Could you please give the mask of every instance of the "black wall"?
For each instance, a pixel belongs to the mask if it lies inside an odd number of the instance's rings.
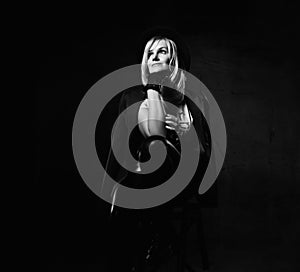
[[[270,5],[257,2],[221,5],[204,3],[197,5],[179,4],[167,1],[149,4],[139,12],[132,6],[114,3],[96,8],[92,11],[80,8],[40,7],[31,29],[34,33],[33,48],[37,58],[35,127],[36,131],[36,155],[35,172],[37,193],[40,204],[37,208],[38,221],[41,226],[38,241],[43,250],[39,251],[40,259],[48,263],[75,262],[96,262],[105,252],[104,242],[106,222],[105,216],[108,206],[90,191],[81,179],[73,160],[71,139],[73,118],[80,100],[90,87],[102,77],[115,70],[138,62],[136,43],[141,33],[148,27],[159,24],[176,28],[190,47],[192,58],[191,72],[207,86],[220,106],[226,125],[228,145],[224,166],[211,192],[217,187],[217,204],[208,205],[204,215],[207,241],[217,247],[248,245],[258,249],[262,244],[293,252],[299,245],[299,237],[296,233],[300,229],[299,210],[299,99],[297,25],[296,7],[288,4]]]

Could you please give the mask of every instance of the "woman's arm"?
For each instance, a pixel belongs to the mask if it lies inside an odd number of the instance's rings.
[[[103,144],[110,146],[108,152],[106,159],[105,170],[104,175],[102,179],[101,190],[101,194],[104,194],[106,192],[115,190],[111,187],[111,183],[107,182],[107,177],[109,176],[117,182],[120,183],[125,179],[128,174],[127,170],[120,166],[122,165],[126,165],[125,149],[126,139],[127,138],[123,136],[128,134],[128,130],[125,121],[124,116],[117,119],[116,125],[110,130],[105,131],[105,137],[102,136],[104,132],[101,131],[101,137],[96,136],[96,144],[100,150]],[[121,97],[118,109],[118,115],[120,115],[126,107],[126,92],[124,92]],[[117,159],[114,154],[114,152],[117,152],[121,163],[121,165]],[[109,143],[101,139],[110,139],[112,140]],[[112,114],[114,114],[114,110],[112,110]],[[119,132],[122,131],[122,133]]]
[[[164,120],[165,112],[164,114],[163,104],[157,92],[153,90],[148,90],[147,93],[148,97],[141,105],[138,116],[139,128],[141,132],[145,137],[145,138],[149,137],[153,135],[159,135],[166,136],[166,131],[164,125]]]
[[[149,137],[151,136],[148,127],[148,116],[149,110],[148,99],[145,99],[142,103],[139,109],[138,116],[138,120],[140,132],[142,133],[145,138]]]
[[[148,107],[148,126],[149,134],[152,135],[158,135],[165,136],[166,134],[166,130],[164,126],[165,116],[162,102],[157,91],[150,89],[147,92],[149,109]]]

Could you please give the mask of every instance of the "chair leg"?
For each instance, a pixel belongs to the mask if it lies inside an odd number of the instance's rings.
[[[177,260],[178,268],[177,272],[184,272],[185,268],[189,271],[194,271],[192,267],[186,262],[186,243],[187,235],[189,228],[191,222],[190,221],[187,215],[187,214],[186,206],[183,210],[181,218],[181,225],[179,235],[180,242],[179,244]],[[204,270],[209,270],[209,262],[207,249],[203,228],[202,212],[200,208],[198,215],[198,219],[196,223],[198,240],[200,251],[202,262],[203,271]]]
[[[181,217],[181,225],[179,235],[179,239],[180,241],[178,246],[178,250],[177,265],[178,265],[177,270],[179,272],[184,272],[186,252],[186,239],[188,227],[188,218],[187,218],[185,209],[183,209]]]
[[[196,272],[196,270],[195,270],[187,263],[185,263],[185,266],[189,272]]]
[[[198,238],[202,260],[202,265],[204,270],[208,270],[209,268],[209,263],[207,250],[206,243],[203,230],[203,226],[202,213],[200,208],[198,223],[197,221],[197,228]]]

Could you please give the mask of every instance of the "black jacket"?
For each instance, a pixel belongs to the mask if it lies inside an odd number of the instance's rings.
[[[137,167],[137,152],[142,144],[146,140],[140,132],[137,125],[138,111],[141,104],[145,100],[145,95],[142,90],[143,86],[136,86],[123,91],[118,102],[118,116],[126,109],[129,108],[125,115],[120,118],[113,129],[108,129],[108,136],[112,135],[112,141],[107,142],[117,150],[118,150],[119,159],[124,163],[125,167],[123,167],[119,164],[112,151],[109,147],[109,151],[105,159],[105,168],[107,173],[116,181],[130,187],[136,187],[136,180],[142,176],[134,171]],[[209,128],[206,120],[208,112],[208,103],[200,92],[198,95],[190,94],[193,99],[189,99],[186,95],[185,101],[193,118],[193,124],[196,130],[198,136],[200,149],[198,151],[201,159],[196,172],[189,186],[189,190],[197,192],[198,189],[208,164],[211,152],[211,140]],[[129,146],[131,153],[135,160],[129,159],[130,154],[126,150],[126,145]],[[168,132],[167,139],[171,138],[172,134]],[[153,176],[149,176],[152,180],[156,179],[154,173]],[[111,118],[110,122],[114,123],[114,118]],[[105,187],[105,177],[102,181]],[[130,133],[129,128],[134,128]],[[97,145],[97,138],[96,140],[96,147]],[[161,176],[159,173],[157,176]],[[204,116],[202,112],[206,115]]]

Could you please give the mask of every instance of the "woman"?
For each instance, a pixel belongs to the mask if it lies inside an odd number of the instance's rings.
[[[106,170],[115,180],[124,185],[134,188],[149,188],[161,184],[173,174],[180,159],[180,141],[178,135],[185,136],[188,132],[195,119],[195,124],[200,130],[203,123],[203,118],[193,118],[192,112],[196,113],[195,104],[185,97],[185,91],[186,77],[183,69],[188,70],[190,65],[190,59],[178,36],[170,35],[169,30],[154,29],[151,33],[155,32],[159,35],[153,35],[146,43],[143,54],[141,68],[141,75],[142,85],[124,91],[119,104],[119,113],[133,105],[138,105],[130,110],[124,118],[119,121],[118,126],[119,131],[128,131],[128,123],[139,121],[134,130],[130,132],[129,145],[132,154],[136,160],[136,166],[128,165],[128,169],[135,169],[134,172],[128,171],[119,165],[113,156],[109,156]],[[126,271],[125,264],[132,270],[154,265],[159,256],[171,254],[170,242],[176,239],[171,223],[166,217],[173,202],[170,204],[145,210],[130,210],[114,207],[113,203],[111,208],[112,230],[112,236],[115,240],[111,244],[112,259],[116,258],[117,262],[112,261],[113,264],[119,266],[112,269],[117,271],[121,263],[122,271]],[[149,146],[156,143],[152,139],[160,139],[167,146],[167,158],[161,168],[150,175],[139,175],[144,171],[141,163],[150,159]],[[122,136],[115,134],[114,139],[115,150],[119,149],[121,154],[125,154],[122,149],[126,143]],[[200,145],[205,153],[208,141],[203,133]],[[118,197],[117,188],[113,188],[112,199]],[[126,156],[122,158],[126,166]],[[172,39],[167,36],[176,37]]]
[[[179,71],[176,45],[173,41],[167,38],[157,36],[152,38],[147,44],[145,48],[141,69],[142,79],[143,85],[146,86],[147,97],[141,106],[138,117],[140,130],[145,137],[156,135],[166,136],[166,129],[176,130],[177,126],[180,132],[184,132],[188,131],[192,122],[191,116],[184,101],[185,82],[186,78],[183,71]],[[156,82],[163,84],[167,79],[171,82],[177,90],[178,94],[173,91],[174,98],[177,98],[176,104],[180,107],[179,108],[176,116],[166,113],[167,104],[163,100],[163,96],[166,95],[163,87],[158,87],[158,88],[148,84],[148,78],[156,74]],[[164,129],[164,120],[166,124]]]
[[[177,133],[181,135],[190,129],[193,119],[184,100],[185,86],[186,77],[183,71],[179,69],[179,63],[177,55],[177,48],[175,42],[169,39],[161,36],[156,36],[149,40],[146,45],[143,56],[141,68],[142,82],[144,86],[144,91],[146,98],[140,106],[138,113],[138,118],[139,130],[146,139],[152,136],[158,135],[166,138],[175,150],[180,154],[179,139]],[[163,85],[168,83],[174,88],[172,89]],[[138,163],[137,171],[141,171],[140,164]],[[143,152],[141,147],[139,155],[141,156]],[[167,101],[173,104],[167,104],[166,101]]]

